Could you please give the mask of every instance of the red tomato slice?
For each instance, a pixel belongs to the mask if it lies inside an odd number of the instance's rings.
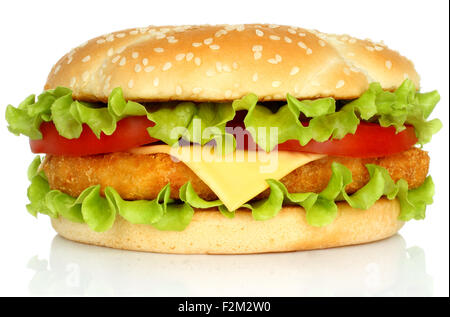
[[[399,153],[407,150],[418,142],[413,126],[406,126],[406,129],[397,134],[394,127],[383,127],[374,123],[361,122],[358,126],[355,134],[348,134],[343,138],[330,140],[323,142],[319,142],[312,140],[304,146],[300,145],[299,140],[289,140],[278,145],[278,150],[289,151],[294,151],[314,153],[338,156],[361,158],[380,157]]]
[[[298,140],[289,140],[278,145],[278,150],[287,151],[293,151],[314,153],[338,156],[364,158],[385,156],[406,151],[418,142],[413,126],[406,126],[406,129],[397,134],[394,127],[382,127],[378,124],[365,122],[360,122],[355,134],[349,134],[340,140],[335,139],[323,142],[319,142],[312,140],[304,146],[301,146]],[[260,149],[256,144],[248,132],[242,130],[243,124],[233,120],[227,126],[235,128],[242,128],[234,130],[235,137],[237,141],[237,148],[242,149]],[[240,135],[244,132],[244,136]]]
[[[406,129],[401,132],[397,133],[394,127],[383,127],[374,123],[361,122],[358,126],[355,134],[348,134],[343,138],[338,140],[336,139],[323,142],[319,142],[312,140],[303,147],[297,140],[290,140],[278,145],[279,150],[307,152],[325,154],[336,156],[356,157],[361,158],[378,157],[390,155],[408,150],[408,149],[418,142],[413,126],[406,126]]]
[[[83,125],[83,130],[79,138],[75,139],[68,139],[60,136],[53,122],[43,122],[40,127],[43,137],[41,140],[30,140],[31,149],[33,153],[41,153],[72,156],[80,156],[97,154],[124,151],[134,147],[155,142],[160,140],[150,137],[146,129],[149,127],[154,126],[154,122],[150,121],[144,116],[138,116],[134,117],[128,117],[123,119],[118,122],[115,132],[109,136],[101,134],[99,140],[87,125]]]
[[[126,118],[119,121],[115,132],[110,136],[102,134],[99,140],[88,126],[84,125],[80,138],[76,139],[67,139],[59,135],[53,123],[49,122],[43,122],[40,128],[43,135],[43,140],[30,140],[31,149],[33,153],[42,153],[59,155],[78,156],[124,151],[134,147],[159,141],[160,140],[150,137],[146,129],[155,125],[144,116]],[[394,127],[383,127],[374,123],[361,122],[354,134],[349,134],[339,140],[331,140],[323,142],[319,142],[312,140],[303,147],[297,140],[290,140],[278,145],[278,150],[316,153],[340,156],[365,158],[385,156],[405,151],[418,142],[413,126],[407,126],[403,132],[396,133]],[[244,127],[243,120],[245,113],[238,112],[236,118],[227,124],[228,127],[239,128],[233,131],[238,142],[237,147],[241,149],[256,149],[257,145]],[[244,138],[239,134],[244,134]]]

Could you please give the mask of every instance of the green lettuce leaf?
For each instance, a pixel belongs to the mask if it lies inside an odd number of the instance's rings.
[[[131,116],[146,116],[149,120],[154,122],[155,126],[148,128],[149,135],[171,145],[176,144],[183,135],[189,140],[204,144],[215,138],[225,135],[225,123],[233,118],[235,113],[230,104],[218,107],[212,103],[206,103],[197,105],[191,102],[151,104],[150,111],[145,106],[133,101],[125,101],[121,87],[113,89],[109,96],[106,107],[95,103],[81,102],[73,100],[71,89],[60,87],[53,90],[48,90],[39,95],[37,102],[34,95],[29,96],[16,108],[10,105],[6,109],[5,117],[9,125],[8,129],[16,135],[23,134],[33,139],[42,139],[42,135],[39,129],[41,123],[45,121],[53,121],[59,134],[68,139],[79,138],[83,129],[83,124],[87,125],[99,139],[101,134],[110,135],[116,130],[117,122],[124,118]],[[211,131],[209,137],[193,138],[194,133],[190,133],[195,118],[201,123],[200,135],[205,131]]]
[[[220,200],[210,201],[203,200],[198,195],[189,181],[180,188],[180,201],[170,200],[170,184],[166,185],[152,201],[143,200],[131,201],[124,201],[112,187],[105,188],[105,197],[100,196],[100,185],[92,186],[84,190],[77,199],[57,190],[51,190],[43,172],[39,170],[40,160],[38,156],[31,164],[28,173],[31,183],[28,189],[28,197],[31,203],[27,205],[28,211],[35,216],[39,213],[46,214],[53,218],[61,216],[71,221],[87,224],[92,230],[100,232],[108,230],[113,225],[117,213],[131,223],[151,225],[159,230],[182,231],[189,225],[194,213],[194,208],[204,209],[218,207],[219,211],[227,218],[234,218],[236,211],[229,211]],[[271,193],[268,198],[261,200],[244,204],[241,208],[250,209],[255,220],[267,220],[275,217],[284,205],[299,205],[305,209],[307,222],[313,226],[321,227],[332,223],[337,215],[337,208],[336,201],[344,201],[354,208],[365,210],[369,208],[384,195],[390,200],[398,198],[401,209],[399,219],[405,221],[412,219],[424,219],[426,206],[433,202],[434,186],[431,177],[427,177],[424,183],[416,189],[408,190],[408,183],[402,179],[395,183],[385,168],[372,164],[366,165],[370,178],[366,185],[351,195],[346,194],[345,187],[352,182],[352,175],[349,169],[340,163],[332,162],[332,175],[326,188],[321,193],[289,193],[284,185],[277,180],[267,179]]]
[[[180,200],[186,203],[195,208],[199,208],[204,209],[216,207],[217,207],[223,204],[220,200],[210,201],[208,201],[204,200],[198,196],[190,182],[186,182],[180,189],[179,192]]]
[[[116,215],[116,209],[114,205],[110,199],[106,199],[100,196],[100,185],[96,185],[86,189],[81,195],[84,198],[81,205],[81,212],[84,220],[92,230],[99,232],[106,231],[111,228],[114,223]]]
[[[359,98],[346,105],[343,110],[352,110],[358,112],[363,120],[377,120],[382,127],[394,126],[397,131],[401,131],[405,128],[404,124],[410,124],[414,126],[416,135],[420,144],[425,144],[431,140],[431,136],[439,131],[442,127],[442,122],[438,119],[426,121],[440,99],[438,92],[434,91],[427,93],[418,93],[412,81],[407,78],[398,89],[393,92],[384,91],[379,83],[371,83],[368,90]]]
[[[62,87],[45,91],[35,99],[34,94],[28,97],[16,108],[8,104],[5,115],[9,130],[16,135],[23,134],[33,139],[41,139],[40,124],[45,121],[53,121],[60,135],[68,139],[79,138],[85,123],[99,138],[102,133],[109,136],[115,131],[118,121],[129,116],[145,116],[156,125],[147,129],[151,136],[171,145],[176,144],[180,138],[203,145],[214,139],[219,146],[229,140],[229,144],[235,145],[234,137],[225,131],[226,124],[235,117],[236,111],[248,110],[244,122],[246,128],[260,147],[267,151],[274,149],[277,144],[294,139],[305,145],[311,140],[321,142],[331,139],[341,139],[347,134],[354,134],[361,119],[366,121],[377,122],[383,127],[394,126],[398,132],[404,130],[406,124],[413,125],[420,145],[430,141],[432,136],[442,128],[440,119],[427,120],[440,98],[438,92],[421,93],[417,92],[412,81],[407,78],[398,89],[392,92],[384,91],[379,83],[371,83],[367,91],[358,98],[347,103],[340,109],[336,109],[336,101],[332,98],[320,98],[313,100],[299,100],[287,93],[287,104],[273,110],[264,105],[258,104],[258,97],[251,93],[231,103],[209,103],[177,102],[152,103],[145,106],[133,101],[126,101],[120,87],[111,90],[106,107],[100,104],[74,101],[70,89]],[[304,126],[299,119],[308,119],[309,124]]]
[[[153,225],[156,229],[164,231],[182,231],[188,226],[192,219],[194,212],[193,208],[188,204],[184,203],[180,204],[177,203],[167,204],[167,208],[165,213],[161,219]]]
[[[398,184],[399,188],[398,193],[398,197],[400,204],[401,208],[401,212],[399,216],[399,220],[407,221],[413,219],[419,220],[425,218],[425,213],[426,205],[433,204],[433,197],[435,190],[434,184],[430,176],[428,176],[423,184],[419,187],[415,189],[408,190],[408,186],[407,182],[403,180],[399,180]]]
[[[431,140],[431,136],[441,130],[442,124],[440,119],[426,120],[440,99],[438,92],[420,93],[416,92],[414,85],[408,78],[395,92],[384,91],[379,83],[371,83],[368,90],[358,98],[346,104],[340,110],[336,111],[335,102],[333,98],[321,98],[314,100],[299,100],[287,94],[287,104],[279,108],[274,112],[270,109],[262,105],[258,105],[258,99],[256,95],[250,94],[239,100],[233,102],[234,108],[238,110],[249,110],[244,120],[246,128],[260,147],[267,151],[272,150],[276,145],[292,139],[298,140],[302,146],[313,140],[321,142],[331,139],[341,139],[347,134],[354,134],[361,119],[366,121],[377,122],[383,127],[394,126],[398,132],[404,130],[407,123],[414,126],[416,135],[420,144],[425,144]],[[299,119],[303,116],[310,119],[308,126],[303,126]],[[277,134],[271,133],[270,128],[277,128]]]
[[[44,173],[38,171],[41,161],[38,155],[29,166],[28,173],[31,183],[28,189],[28,197],[31,203],[27,205],[28,212],[34,216],[40,213],[55,218],[61,216],[71,221],[79,223],[86,223],[93,231],[104,232],[111,228],[118,214],[128,221],[134,224],[146,224],[151,225],[160,230],[183,231],[191,221],[194,211],[190,204],[174,202],[170,197],[170,185],[165,186],[159,193],[156,199],[149,201],[145,200],[127,201],[123,200],[117,192],[111,187],[105,187],[105,197],[101,196],[99,185],[86,188],[77,199],[58,190],[51,190]],[[184,191],[194,206],[196,197],[201,200],[189,184],[185,184]],[[209,205],[217,206],[217,203]]]
[[[165,212],[166,205],[170,198],[170,186],[168,185],[161,190],[156,199],[149,201],[145,200],[125,201],[120,196],[112,187],[107,187],[105,190],[105,195],[108,200],[113,202],[116,209],[120,215],[128,221],[134,224],[153,224],[161,219]]]

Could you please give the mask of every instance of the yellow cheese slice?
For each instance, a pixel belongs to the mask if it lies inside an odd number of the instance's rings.
[[[131,153],[140,154],[165,153],[170,155],[187,165],[219,198],[230,211],[235,210],[269,187],[265,179],[274,179],[278,180],[285,176],[294,170],[310,162],[324,157],[326,155],[286,151],[275,151],[268,153],[261,151],[257,152],[251,151],[240,150],[224,155],[214,155],[208,148],[200,146],[194,146],[172,147],[168,145],[152,145],[140,147],[130,150]]]

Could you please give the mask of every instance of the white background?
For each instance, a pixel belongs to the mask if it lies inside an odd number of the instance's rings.
[[[274,295],[300,296],[305,295],[388,295],[449,296],[449,182],[448,178],[449,154],[449,98],[448,1],[344,1],[245,1],[241,0],[213,1],[79,1],[1,1],[0,8],[0,113],[1,162],[0,167],[0,295],[182,295]],[[40,93],[51,66],[66,52],[88,39],[108,32],[136,26],[205,23],[265,23],[290,24],[332,33],[347,33],[357,37],[384,40],[387,45],[413,60],[422,80],[422,91],[438,89],[442,98],[432,116],[442,119],[444,127],[425,148],[431,155],[431,173],[436,184],[435,204],[428,208],[425,221],[411,221],[393,238],[373,244],[319,251],[263,255],[233,256],[185,256],[150,254],[113,250],[76,244],[56,236],[45,216],[35,219],[26,213],[26,169],[32,158],[26,137],[16,137],[8,133],[3,115],[6,104],[16,105],[30,93]]]

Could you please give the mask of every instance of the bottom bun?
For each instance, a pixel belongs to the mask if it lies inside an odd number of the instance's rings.
[[[236,216],[232,219],[225,218],[217,209],[195,210],[192,221],[183,232],[160,231],[148,225],[133,224],[118,216],[112,228],[106,232],[100,233],[92,231],[86,224],[75,223],[63,218],[52,219],[52,224],[55,230],[62,236],[68,239],[84,243],[120,249],[166,253],[193,254],[239,254],[294,251],[327,248],[371,242],[392,236],[402,227],[403,223],[397,219],[400,211],[399,203],[395,200],[391,201],[384,198],[377,201],[369,210],[361,210],[352,208],[346,203],[338,203],[338,214],[333,223],[323,227],[313,227],[306,222],[305,212],[303,208],[295,206],[286,206],[274,218],[264,221],[257,221],[252,218],[251,212],[246,209],[236,211]]]

